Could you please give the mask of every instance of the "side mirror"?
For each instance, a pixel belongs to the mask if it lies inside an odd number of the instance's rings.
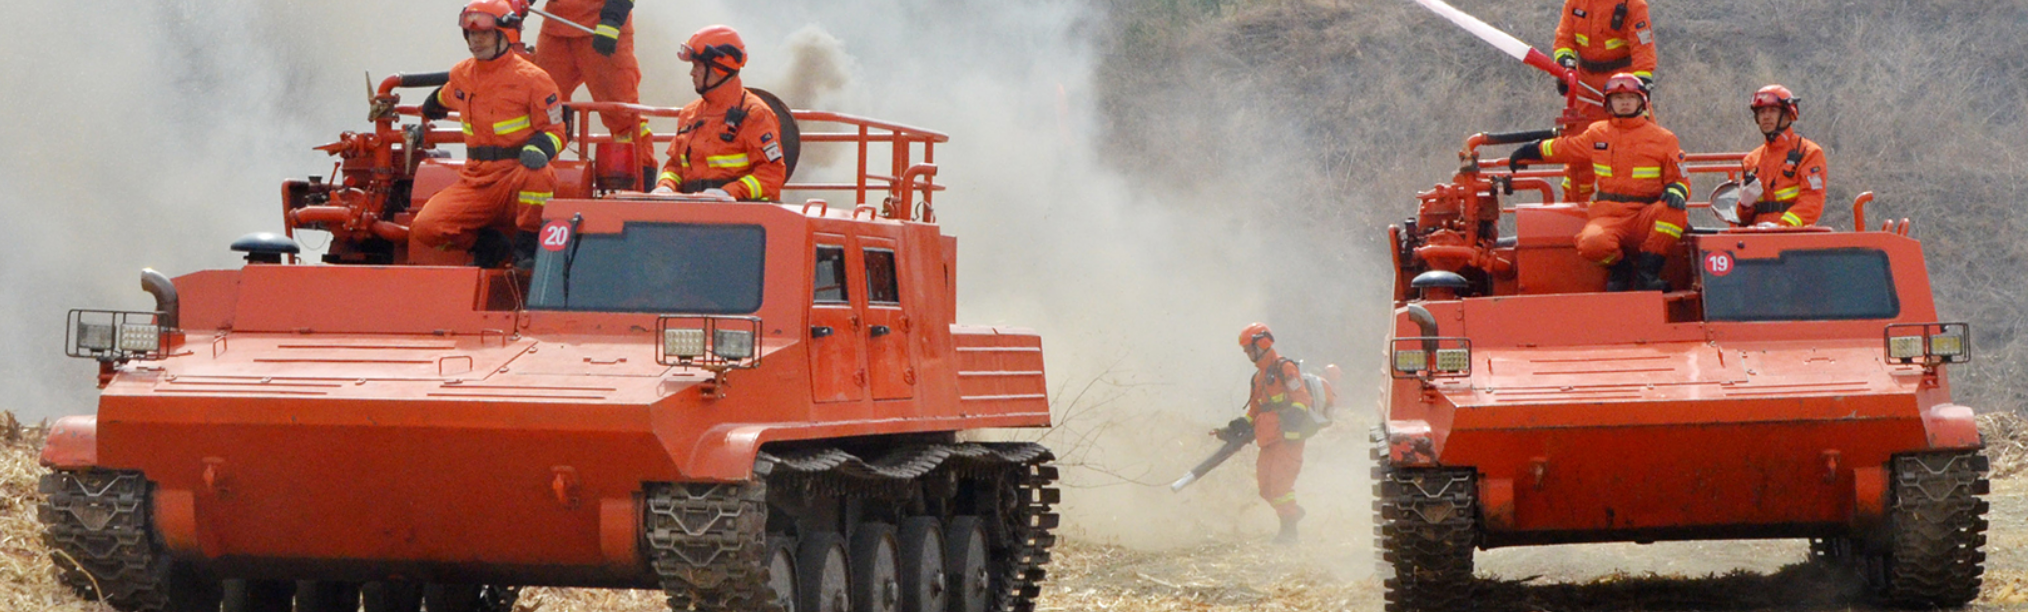
[[[1710,211],[1733,228],[1741,225],[1737,211],[1737,206],[1739,202],[1741,185],[1736,181],[1727,181],[1715,187],[1710,196]]]

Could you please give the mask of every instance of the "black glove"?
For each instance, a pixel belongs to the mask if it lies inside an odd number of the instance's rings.
[[[419,111],[422,117],[427,120],[445,119],[448,115],[449,109],[440,102],[439,97],[442,88],[439,87],[428,94],[420,106]]]
[[[1510,172],[1519,172],[1524,161],[1542,160],[1541,149],[1542,140],[1529,141],[1510,154],[1508,163]]]
[[[600,20],[591,44],[594,51],[605,56],[611,56],[616,52],[619,33],[619,29],[624,25],[633,6],[632,0],[607,0],[600,14]]]
[[[1661,201],[1671,208],[1677,210],[1686,210],[1687,206],[1686,199],[1682,192],[1673,185],[1663,193]]]
[[[546,132],[538,132],[527,141],[522,148],[518,159],[526,169],[533,170],[539,170],[546,166],[556,153],[557,142]]]
[[[1557,92],[1559,96],[1567,95],[1569,92],[1569,84],[1563,79],[1558,78],[1556,81]]]
[[[1222,442],[1232,442],[1245,440],[1253,436],[1253,423],[1244,417],[1234,418],[1226,427],[1217,430],[1216,435]]]

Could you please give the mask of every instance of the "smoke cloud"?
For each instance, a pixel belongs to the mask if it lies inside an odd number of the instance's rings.
[[[940,222],[959,242],[960,321],[1036,328],[1043,334],[1060,429],[1039,435],[1065,458],[1069,530],[1141,546],[1181,545],[1206,536],[1269,533],[1273,516],[1252,492],[1250,451],[1180,495],[1161,487],[1217,446],[1204,432],[1239,414],[1251,368],[1235,344],[1237,330],[1256,319],[1275,326],[1280,348],[1293,357],[1346,364],[1340,425],[1312,443],[1310,466],[1299,486],[1316,525],[1363,542],[1366,526],[1364,435],[1378,380],[1365,376],[1385,313],[1383,268],[1285,213],[1290,160],[1197,151],[1172,171],[1191,180],[1129,179],[1104,139],[1094,35],[1103,7],[1073,0],[689,2],[640,2],[636,22],[645,103],[675,107],[695,98],[674,47],[700,26],[724,22],[740,29],[751,50],[747,84],[778,91],[796,108],[821,107],[945,131],[953,140],[937,150]],[[136,281],[144,265],[175,275],[238,264],[225,245],[244,232],[279,230],[278,181],[331,171],[331,159],[309,148],[364,125],[366,74],[442,70],[466,56],[453,24],[458,2],[385,0],[316,4],[227,0],[136,4],[89,0],[25,5],[0,25],[0,55],[11,59],[0,109],[16,120],[17,146],[0,148],[0,206],[14,227],[0,247],[0,384],[12,393],[7,407],[34,419],[93,410],[93,364],[61,358],[64,312],[71,307],[146,309],[151,303]],[[1228,119],[1265,136],[1287,136],[1269,117]],[[819,156],[804,173],[838,173],[844,158]],[[1156,121],[1162,130],[1198,130],[1201,124]]]

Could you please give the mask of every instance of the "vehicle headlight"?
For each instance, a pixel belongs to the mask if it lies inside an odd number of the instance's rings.
[[[729,361],[738,361],[750,358],[754,353],[754,341],[753,332],[749,330],[717,329],[714,334],[713,343],[713,352],[719,357]]]
[[[1394,367],[1396,371],[1409,373],[1420,372],[1427,370],[1428,356],[1424,350],[1397,350],[1394,355]]]
[[[1456,348],[1454,349],[1440,349],[1436,351],[1436,365],[1434,369],[1441,372],[1460,372],[1468,370],[1470,366],[1470,350],[1465,348]]]
[[[160,349],[160,339],[161,331],[159,326],[143,324],[123,324],[119,326],[118,348],[123,351],[139,353],[152,353]]]
[[[75,344],[76,352],[100,352],[112,350],[114,346],[115,326],[110,324],[91,323],[80,321],[77,325]]]
[[[1913,360],[1923,356],[1923,338],[1919,336],[1893,336],[1888,339],[1888,353],[1890,358],[1903,361]]]
[[[701,329],[665,329],[663,348],[665,357],[672,357],[684,360],[691,360],[705,356],[705,332]]]
[[[1946,333],[1930,336],[1930,351],[1935,355],[1947,358],[1962,357],[1965,353],[1965,345],[1963,333],[1958,330],[1947,330]]]

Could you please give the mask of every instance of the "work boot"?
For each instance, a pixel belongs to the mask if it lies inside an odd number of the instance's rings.
[[[514,234],[512,242],[512,250],[513,264],[516,269],[524,271],[532,270],[536,259],[537,245],[536,232],[519,231]]]
[[[1633,260],[1621,258],[1609,266],[1608,270],[1609,274],[1606,285],[1606,291],[1611,292],[1628,291],[1633,285],[1635,274]]]
[[[508,237],[497,229],[487,228],[480,230],[471,250],[474,265],[483,268],[494,268],[508,262],[513,253],[513,247]]]
[[[1272,541],[1273,544],[1280,546],[1293,546],[1299,542],[1297,523],[1307,514],[1299,506],[1293,515],[1280,517],[1280,529]]]
[[[1666,293],[1669,289],[1668,284],[1662,277],[1663,268],[1666,263],[1666,256],[1644,252],[1636,255],[1634,261],[1636,276],[1630,290],[1641,291],[1662,291]]]

